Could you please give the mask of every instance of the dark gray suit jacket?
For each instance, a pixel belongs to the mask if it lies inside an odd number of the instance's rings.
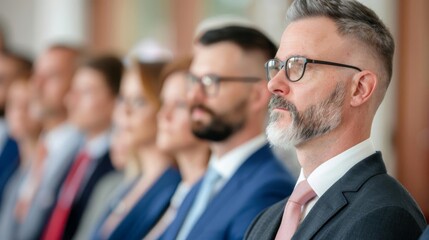
[[[382,158],[379,152],[358,163],[321,196],[297,230],[292,239],[300,240],[307,239],[375,239],[379,240],[384,239],[417,239],[426,226],[425,220],[419,208],[407,191],[394,179],[387,174]],[[248,229],[244,239],[255,240],[274,239],[278,230],[287,198],[267,209],[256,218]]]

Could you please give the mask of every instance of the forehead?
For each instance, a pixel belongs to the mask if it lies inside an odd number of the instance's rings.
[[[36,65],[36,70],[48,70],[53,68],[57,69],[66,68],[72,68],[73,66],[73,58],[71,54],[65,51],[61,50],[48,50],[48,51],[41,55],[37,61],[35,67]]]
[[[185,96],[186,92],[186,84],[187,86],[186,77],[186,73],[184,72],[175,72],[167,77],[164,84],[162,91],[162,94],[163,98],[175,97],[180,96]]]
[[[92,86],[103,87],[106,85],[106,81],[103,75],[99,72],[98,71],[91,68],[84,67],[80,69],[79,69],[77,73],[75,78],[74,83],[80,86]]]
[[[284,59],[294,55],[300,55],[311,58],[323,58],[329,56],[335,57],[334,55],[344,53],[346,44],[345,38],[339,35],[337,31],[337,27],[334,21],[326,17],[310,17],[291,22],[286,28],[282,36],[280,46],[277,54],[277,58]]]
[[[232,74],[244,70],[243,67],[248,60],[244,56],[244,51],[240,47],[235,44],[231,42],[221,42],[213,44],[206,46],[199,46],[195,53],[190,69],[191,72],[198,75],[209,74],[220,74],[218,75]]]

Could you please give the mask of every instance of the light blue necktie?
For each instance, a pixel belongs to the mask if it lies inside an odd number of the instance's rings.
[[[221,177],[217,171],[213,167],[209,167],[204,177],[202,184],[195,201],[190,210],[177,236],[176,240],[185,240],[189,234],[193,227],[195,223],[199,218],[206,208],[207,205],[214,193],[213,189],[216,183]]]

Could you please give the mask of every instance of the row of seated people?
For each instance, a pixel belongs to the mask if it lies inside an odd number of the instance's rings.
[[[355,0],[294,0],[287,13],[287,23],[278,49],[266,35],[250,25],[222,25],[203,30],[196,35],[192,57],[167,62],[163,60],[147,63],[131,60],[125,66],[115,57],[101,56],[80,63],[78,50],[65,46],[52,46],[37,59],[30,81],[23,79],[11,83],[6,104],[6,112],[11,134],[18,143],[12,145],[20,157],[9,157],[8,181],[4,181],[0,214],[0,237],[7,239],[244,239],[252,240],[279,239],[418,239],[427,224],[419,207],[409,193],[398,181],[387,174],[381,153],[375,149],[370,138],[372,121],[390,83],[394,47],[393,37],[375,13]],[[272,145],[283,148],[290,144],[295,147],[301,169],[297,182],[273,153],[267,139]],[[23,69],[29,65],[15,59]],[[13,142],[6,134],[5,143]]]
[[[248,226],[261,210],[288,196],[293,189],[294,179],[272,152],[263,133],[269,97],[265,81],[220,83],[212,76],[199,80],[188,74],[190,68],[203,69],[218,62],[225,63],[230,62],[228,54],[212,52],[207,56],[200,54],[203,59],[186,57],[171,61],[161,58],[151,62],[143,62],[135,58],[124,64],[116,57],[111,55],[95,56],[82,60],[80,50],[64,45],[55,45],[50,47],[36,59],[33,72],[11,81],[6,102],[6,119],[15,142],[15,169],[2,193],[0,216],[0,234],[5,239],[242,239]],[[259,65],[275,55],[276,47],[264,34],[244,26],[209,30],[201,35],[196,45],[216,45],[220,42],[237,41],[236,53],[241,53],[249,44],[248,39],[254,39],[250,44],[256,53],[247,59],[233,59],[253,68],[254,72],[244,71],[251,78],[264,79],[264,70]],[[236,91],[243,87],[247,91]]]

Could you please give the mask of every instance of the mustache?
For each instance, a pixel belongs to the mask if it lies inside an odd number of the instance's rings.
[[[211,109],[204,105],[200,104],[194,104],[196,105],[192,105],[190,108],[190,113],[192,113],[195,109],[199,109],[208,113],[213,116],[214,115],[216,114],[211,110]]]
[[[288,111],[293,113],[297,112],[297,108],[293,103],[289,101],[284,99],[278,95],[273,95],[270,100],[269,105],[269,110],[271,113],[273,109],[278,108],[286,109]]]

